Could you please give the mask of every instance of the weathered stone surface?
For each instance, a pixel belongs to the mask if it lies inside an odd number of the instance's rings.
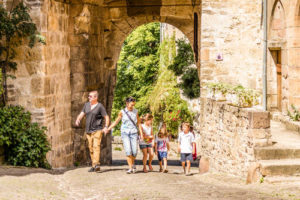
[[[262,112],[254,111],[253,112],[249,112],[248,118],[249,120],[249,124],[250,128],[254,129],[265,128],[270,128],[270,114],[269,112],[265,112],[261,111]]]
[[[199,173],[202,174],[207,173],[209,170],[209,158],[200,157],[202,158],[200,158],[199,167]]]
[[[210,168],[213,170],[234,174],[239,176],[246,177],[251,162],[255,162],[254,150],[253,148],[258,145],[262,146],[266,146],[270,145],[270,132],[268,128],[254,129],[250,126],[250,120],[257,121],[256,117],[261,119],[261,113],[265,113],[260,111],[246,108],[240,108],[228,105],[226,102],[217,102],[216,100],[201,98],[201,111],[199,119],[200,125],[195,128],[201,134],[197,142],[197,149],[200,155],[210,159]],[[251,120],[248,118],[248,114],[252,116]],[[271,120],[268,118],[264,120]]]
[[[259,169],[260,171],[260,164],[258,163],[254,163],[250,165],[247,176],[246,184],[257,183],[258,183],[258,182],[262,176],[261,175]]]

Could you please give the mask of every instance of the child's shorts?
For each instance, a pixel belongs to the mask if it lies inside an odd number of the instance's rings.
[[[192,153],[181,153],[181,160],[180,158],[181,162],[186,162],[188,159],[188,161],[192,161],[193,159],[193,157]]]
[[[158,155],[156,156],[158,156],[158,160],[161,161],[164,159],[162,158],[167,158],[167,152],[163,151],[158,151]]]

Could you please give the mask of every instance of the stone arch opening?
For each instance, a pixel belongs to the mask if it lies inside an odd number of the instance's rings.
[[[175,41],[180,39],[184,39],[189,45],[192,49],[192,44],[188,37],[180,30],[176,27],[172,25],[169,23],[160,23],[159,21],[155,20],[154,21],[146,24],[142,24],[132,29],[125,39],[123,38],[122,37],[122,41],[124,41],[136,30],[141,26],[157,22],[160,26],[160,43],[162,43],[165,37],[166,38],[171,38],[173,35]],[[120,141],[120,137],[116,137],[116,144],[113,145],[113,149],[118,149],[118,151],[123,146],[117,143]],[[190,100],[182,95],[181,98],[188,101],[189,104],[195,104],[196,101],[200,101],[198,99]],[[114,107],[114,116],[112,116],[112,120],[115,120],[116,116],[116,112],[117,110],[117,114],[121,108],[115,109]],[[118,159],[116,158],[119,154],[119,152],[115,151],[115,154],[112,155],[112,160]],[[192,66],[192,68],[196,68],[196,63],[194,58]],[[117,71],[122,66],[117,66],[119,64],[116,64],[116,70],[115,73],[118,74]],[[119,83],[115,85],[114,90],[115,91],[118,89],[117,86]],[[138,110],[140,115],[145,114],[145,112],[139,112],[142,110]],[[192,53],[195,58],[196,56],[194,50]],[[120,77],[116,76],[116,83]],[[119,55],[122,53],[120,49]],[[120,59],[118,55],[118,58],[116,55],[116,58]],[[118,102],[121,101],[119,97]],[[117,131],[119,134],[119,127]],[[189,108],[192,109],[192,106]],[[194,112],[197,110],[193,110]],[[122,105],[125,106],[125,104]],[[154,127],[157,128],[157,126]],[[115,133],[112,134],[115,135]],[[121,157],[124,158],[124,157],[125,156]],[[122,98],[123,99],[126,97]],[[142,153],[141,151],[140,154]]]
[[[286,81],[283,75],[284,70],[285,72],[286,64],[285,56],[286,54],[286,20],[285,11],[283,5],[280,0],[277,0],[274,4],[272,11],[270,22],[269,31],[269,37],[268,42],[269,40],[268,70],[268,109],[273,110],[282,111],[284,104],[283,100],[286,99],[286,91],[284,85]]]

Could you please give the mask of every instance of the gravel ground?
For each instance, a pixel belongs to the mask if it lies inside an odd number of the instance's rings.
[[[49,199],[58,200],[62,199],[71,200],[113,200],[117,199],[126,200],[133,200],[156,199],[158,200],[181,199],[229,199],[244,200],[249,199],[253,200],[262,199],[266,200],[283,199],[300,199],[300,189],[299,184],[295,183],[273,184],[266,183],[246,185],[245,180],[224,174],[209,173],[202,175],[198,174],[197,162],[193,163],[192,172],[193,176],[186,176],[182,174],[182,170],[176,154],[171,155],[169,162],[169,173],[162,173],[158,172],[157,160],[154,163],[154,172],[142,173],[141,156],[140,152],[138,156],[137,165],[138,172],[135,174],[125,174],[127,168],[123,151],[114,150],[113,155],[114,162],[112,166],[102,166],[100,173],[91,173],[87,172],[90,167],[81,167],[63,170],[53,170],[35,169],[5,166],[0,168],[0,200],[12,200],[16,199],[21,200],[36,200]],[[119,149],[114,146],[113,149]]]

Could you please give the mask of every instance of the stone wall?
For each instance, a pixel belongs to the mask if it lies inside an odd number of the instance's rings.
[[[112,66],[108,66],[106,61],[112,60],[111,57],[105,55],[104,34],[102,21],[103,16],[100,14],[104,12],[101,7],[96,5],[84,4],[72,4],[70,14],[69,41],[71,49],[70,65],[71,71],[71,75],[72,109],[72,123],[74,124],[77,116],[81,111],[84,104],[87,100],[88,92],[95,90],[99,91],[99,100],[107,110],[109,115],[112,105],[112,96],[115,79],[115,70],[108,70]],[[90,160],[87,145],[87,141],[84,132],[84,121],[81,127],[78,128],[73,125],[74,141],[75,161],[84,164]],[[101,164],[111,164],[111,136],[109,135],[103,137],[101,145]]]
[[[266,146],[270,145],[270,117],[269,113],[251,108],[240,108],[228,105],[226,102],[217,102],[216,100],[201,98],[201,115],[199,119],[201,124],[200,129],[200,137],[197,141],[197,153],[203,157],[208,157],[210,161],[210,168],[214,171],[222,172],[245,177],[247,174],[248,169],[252,162],[255,162],[254,151],[254,146]]]
[[[43,78],[44,90],[43,104],[40,106],[45,108],[46,122],[48,129],[48,137],[50,137],[50,141],[52,148],[48,159],[53,167],[65,167],[73,165],[74,152],[73,151],[73,140],[71,128],[71,98],[70,75],[70,68],[69,64],[70,54],[70,48],[68,42],[69,12],[69,4],[62,3],[56,1],[50,0],[45,2],[43,7],[47,15],[47,30],[44,34],[46,38],[47,45],[45,47],[45,67],[46,72]]]
[[[261,0],[228,0],[224,1],[216,0],[202,0],[202,7],[201,34],[201,76],[200,78],[201,84],[208,81],[221,82],[225,82],[233,84],[241,84],[246,87],[256,89],[262,89],[262,84],[261,80],[262,74],[262,60],[263,56],[262,45],[262,36],[263,36],[261,24]],[[216,58],[220,54],[222,59]]]
[[[47,135],[50,143],[52,147],[51,151],[47,154],[47,158],[50,164],[55,168],[73,166],[73,144],[71,128],[71,102],[70,79],[70,69],[69,65],[70,49],[68,43],[69,9],[69,5],[52,0],[43,1],[42,3],[38,0],[29,2],[30,14],[33,20],[37,25],[39,31],[46,39],[46,45],[37,44],[32,50],[25,44],[18,49],[17,54],[18,69],[15,73],[17,79],[13,80],[9,80],[8,92],[9,104],[19,105],[23,106],[32,113],[32,120],[48,128]]]

